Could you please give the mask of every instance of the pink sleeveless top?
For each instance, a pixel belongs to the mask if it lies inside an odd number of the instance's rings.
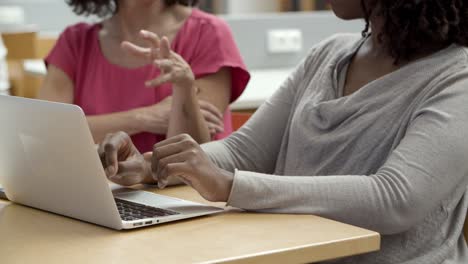
[[[105,58],[101,50],[98,35],[102,24],[92,24],[80,23],[68,27],[60,36],[55,46],[45,60],[46,64],[51,64],[63,70],[74,83],[74,103],[82,108],[86,115],[98,115],[125,111],[155,104],[172,94],[172,86],[168,84],[152,89],[144,87],[144,81],[156,77],[160,71],[151,65],[131,69],[112,64]],[[229,28],[225,22],[217,17],[203,12],[197,9],[193,9],[192,13],[178,33],[171,45],[173,50],[184,58],[191,66],[192,70],[197,78],[216,73],[223,67],[229,68],[232,76],[232,83],[231,102],[235,101],[241,94],[245,88],[250,78]],[[154,144],[164,139],[165,135],[157,135],[149,133],[141,133],[132,137],[135,144],[141,152],[151,151]],[[216,135],[215,139],[221,139],[232,133],[231,114],[229,108],[224,115],[224,133]]]

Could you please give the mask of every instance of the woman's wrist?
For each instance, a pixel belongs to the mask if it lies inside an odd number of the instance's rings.
[[[147,127],[146,126],[148,118],[147,117],[147,111],[148,111],[147,107],[143,107],[141,108],[137,108],[129,111],[130,121],[130,122],[136,131],[137,129],[137,133],[145,132],[147,131]]]
[[[152,152],[148,152],[143,154],[144,162],[144,178],[142,182],[143,184],[156,185],[157,183],[157,181],[153,178],[151,162],[152,162]]]
[[[157,133],[164,134],[167,129],[167,121],[165,122],[166,117],[163,117],[164,111],[159,110],[158,105],[151,106],[143,107],[132,110],[133,119],[135,128],[137,129],[139,133],[144,132]]]
[[[188,81],[180,83],[177,83],[173,85],[173,97],[179,97],[181,96],[191,98],[195,98],[193,97],[197,94],[197,90],[194,79],[193,81]]]
[[[234,178],[234,173],[230,172],[220,169],[220,174],[218,178],[218,186],[217,188],[219,197],[216,199],[220,202],[227,202],[229,199],[231,192],[233,184]]]

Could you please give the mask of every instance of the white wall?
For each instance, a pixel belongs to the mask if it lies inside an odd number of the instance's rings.
[[[63,30],[65,26],[82,20],[91,21],[96,20],[92,18],[77,17],[72,11],[70,7],[65,4],[65,0],[0,0],[0,5],[10,5],[19,6],[23,8],[25,12],[25,19],[27,24],[37,24],[42,32],[59,32]],[[227,13],[236,15],[257,13],[274,12],[278,11],[278,1],[274,0],[223,0],[227,2]],[[214,0],[217,1],[224,1],[222,0]]]
[[[279,9],[278,5],[279,1],[273,0],[228,0],[228,14],[247,14],[251,13],[272,12],[277,12]]]
[[[335,17],[330,11],[316,12],[285,13],[279,14],[265,12],[277,10],[276,1],[270,0],[229,0],[228,10],[231,14],[224,16],[231,28],[243,56],[248,66],[252,69],[291,67],[304,57],[308,50],[319,41],[335,33],[342,32],[352,32],[359,33],[363,28],[363,21],[342,21]],[[37,24],[42,34],[52,32],[56,35],[69,25],[86,18],[75,16],[70,8],[65,4],[65,0],[0,0],[0,4],[19,5],[25,8],[26,23]],[[267,32],[272,29],[297,29],[302,30],[304,50],[298,53],[272,55],[267,52]],[[93,20],[91,17],[86,20]],[[255,14],[260,12],[264,14]]]
[[[62,31],[67,25],[73,24],[84,20],[87,21],[95,21],[96,19],[92,18],[80,17],[74,14],[69,6],[65,2],[65,0],[0,0],[0,6],[4,5],[9,6],[18,6],[24,8],[25,20],[26,24],[36,24],[41,32],[53,32],[57,33]]]

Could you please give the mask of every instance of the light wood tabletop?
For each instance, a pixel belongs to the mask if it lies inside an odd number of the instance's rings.
[[[224,213],[129,231],[116,231],[109,229],[0,200],[0,263],[46,263],[50,264],[61,263],[189,263],[308,263],[375,251],[380,248],[380,237],[378,233],[312,215],[281,215],[248,213],[235,209],[229,209]],[[206,204],[224,206],[204,201],[195,191],[188,187],[182,186],[156,192]]]

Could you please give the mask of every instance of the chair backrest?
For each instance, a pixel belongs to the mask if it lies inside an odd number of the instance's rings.
[[[11,95],[35,98],[41,85],[41,78],[29,75],[24,72],[23,61],[27,59],[35,59],[39,58],[37,40],[37,32],[32,30],[26,30],[22,31],[3,32],[2,37],[6,48],[8,52],[7,57],[11,87]]]
[[[2,37],[5,45],[8,51],[7,60],[16,61],[27,59],[32,59],[37,58],[37,47],[36,43],[37,39],[37,32],[31,31],[18,31],[14,32],[6,32],[2,33]]]
[[[37,51],[37,57],[42,59],[46,57],[52,49],[56,43],[57,39],[57,37],[53,36],[45,36],[39,35],[36,42],[37,48],[36,53]]]

